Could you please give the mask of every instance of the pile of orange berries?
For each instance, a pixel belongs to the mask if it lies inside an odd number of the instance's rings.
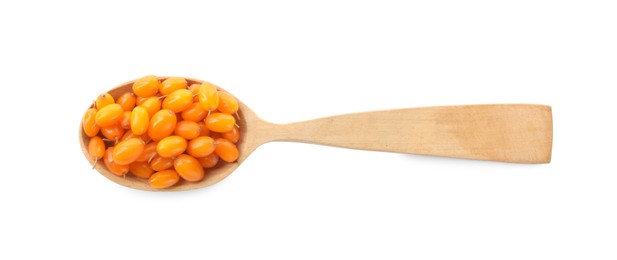
[[[124,93],[116,99],[108,93],[101,94],[83,116],[82,125],[84,133],[90,138],[88,142],[88,153],[95,163],[102,160],[108,170],[119,177],[131,174],[139,178],[147,179],[151,186],[157,188],[165,188],[173,186],[182,179],[191,182],[201,181],[205,175],[205,169],[215,167],[220,160],[230,163],[235,162],[239,155],[236,144],[241,136],[236,120],[239,105],[237,100],[228,93],[209,83],[193,84],[189,86],[185,78],[171,77],[161,81],[155,76],[146,76],[133,82],[132,91]]]

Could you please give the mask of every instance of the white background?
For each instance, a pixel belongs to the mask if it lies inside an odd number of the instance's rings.
[[[206,259],[617,259],[617,230],[616,111],[614,90],[617,83],[617,7],[614,1],[471,1],[215,1],[196,3],[179,1],[132,3],[125,1],[102,1],[96,4],[79,1],[1,1],[0,6],[0,113],[1,117],[0,259]],[[109,181],[90,168],[79,147],[77,133],[82,114],[97,95],[121,83],[148,74],[185,76],[209,80],[233,93],[265,119],[281,123],[345,113],[407,107],[487,103],[536,103],[552,105],[554,116],[553,162],[545,165],[523,165],[359,151],[290,143],[270,143],[259,148],[237,171],[221,183],[205,189],[179,193],[154,193],[128,189]]]

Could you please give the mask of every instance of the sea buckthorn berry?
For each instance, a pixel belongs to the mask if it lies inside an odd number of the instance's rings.
[[[180,180],[180,176],[178,174],[175,170],[164,170],[155,173],[150,176],[149,181],[150,186],[161,189],[170,187],[176,184]]]
[[[232,142],[233,143],[237,143],[240,137],[240,133],[238,127],[234,125],[233,129],[231,131],[222,133],[221,134],[222,137]]]
[[[218,91],[219,101],[219,103],[217,109],[221,112],[229,114],[234,114],[238,111],[239,105],[238,101],[230,94],[228,92],[222,91]]]
[[[136,135],[129,129],[130,130],[126,130],[122,136],[119,140],[119,141],[123,141],[131,138],[140,138],[140,136],[138,135]]]
[[[113,103],[106,106],[98,110],[96,114],[95,119],[96,124],[102,127],[106,127],[114,125],[118,123],[122,118],[124,111],[120,105]]]
[[[116,103],[115,102],[113,96],[108,93],[102,93],[104,94],[100,94],[95,101],[95,104],[96,108],[100,110],[102,108],[108,105]]]
[[[228,140],[223,138],[217,138],[215,141],[215,152],[220,158],[221,159],[227,162],[233,162],[237,160],[239,156],[239,152],[235,144],[234,144]]]
[[[177,123],[174,132],[174,134],[182,137],[188,140],[193,139],[199,136],[200,134],[200,127],[198,123],[191,121],[184,120]]]
[[[136,104],[136,95],[131,92],[126,92],[120,96],[116,102],[116,104],[118,104],[126,111],[132,111]]]
[[[207,116],[208,112],[207,110],[204,110],[198,102],[194,102],[196,103],[193,103],[181,113],[183,119],[186,120],[197,122],[202,121]]]
[[[137,162],[137,161],[130,164],[129,165],[129,169],[132,174],[140,178],[147,179],[154,173],[154,171],[147,162]]]
[[[204,177],[204,169],[198,160],[192,156],[184,154],[180,154],[174,161],[174,168],[179,175],[185,180],[194,182],[202,180]]]
[[[120,126],[124,129],[126,130],[130,129],[130,125],[131,111],[124,111],[123,115],[120,121]]]
[[[114,174],[118,176],[123,176],[129,172],[129,165],[121,165],[114,162],[112,158],[113,156],[113,151],[114,147],[108,147],[106,151],[103,158],[104,163],[107,169]]]
[[[82,119],[82,127],[85,134],[89,137],[93,137],[97,135],[101,127],[97,125],[95,121],[95,117],[97,112],[97,109],[93,108],[89,108],[84,115]]]
[[[165,157],[175,157],[181,154],[186,150],[187,146],[187,140],[179,136],[168,136],[159,141],[157,145],[157,152],[160,156]]]
[[[163,109],[154,114],[150,120],[149,124],[148,135],[155,141],[159,141],[164,138],[172,134],[176,126],[177,120],[176,114],[172,111],[167,109]]]
[[[130,127],[133,132],[137,135],[142,135],[147,132],[149,125],[149,119],[150,117],[147,110],[140,106],[136,106],[133,110],[131,114],[130,121]]]
[[[206,127],[205,122],[201,121],[202,122],[198,122],[198,123],[200,127],[200,136],[209,136],[211,135],[210,130]]]
[[[165,109],[169,109],[175,112],[175,113],[179,113],[183,111],[189,107],[193,103],[193,99],[192,94],[188,89],[178,89],[169,94],[163,101],[162,106]]]
[[[164,80],[161,84],[160,93],[163,95],[168,95],[172,93],[174,91],[180,89],[186,89],[188,84],[186,80],[187,79],[176,77],[171,77]]]
[[[206,117],[205,122],[207,128],[211,131],[222,133],[232,131],[233,128],[236,122],[235,123],[235,118],[231,115],[223,113],[211,113],[210,115]]]
[[[116,141],[116,142],[124,135],[125,131],[119,124],[118,124],[107,127],[102,127],[100,131],[102,131],[101,132],[105,138],[111,141]]]
[[[161,155],[155,155],[155,157],[151,160],[150,165],[153,170],[157,171],[161,171],[165,170],[170,169],[173,167],[174,162],[172,158],[164,157],[159,156]]]
[[[144,101],[140,106],[146,109],[150,118],[151,118],[155,115],[154,114],[161,110],[161,100],[157,97],[150,97]]]
[[[138,162],[142,162],[151,160],[157,153],[156,149],[157,143],[155,142],[150,142],[145,145],[142,154],[135,160]]]
[[[188,88],[188,90],[190,90],[193,95],[197,95],[198,93],[198,91],[201,86],[201,84],[195,83],[191,84]],[[196,99],[196,96],[195,97]]]
[[[133,92],[136,95],[140,97],[150,97],[154,95],[159,91],[160,85],[160,84],[156,76],[149,75],[135,81],[132,86]]]
[[[142,103],[150,97],[141,97],[137,96],[136,99],[136,106],[141,106],[139,105],[144,104]]]
[[[187,153],[197,158],[207,156],[213,153],[215,148],[214,141],[215,140],[210,137],[206,136],[201,136],[189,141],[187,148]]]
[[[96,161],[100,159],[104,156],[105,150],[105,144],[102,139],[98,136],[95,136],[90,139],[88,146],[89,156],[90,154],[91,159]]]
[[[133,162],[140,156],[144,149],[144,142],[139,138],[131,138],[124,141],[119,142],[114,148],[112,156],[113,162],[122,165],[127,165]]]
[[[201,165],[205,168],[210,168],[215,167],[219,160],[219,156],[215,153],[211,153],[210,155],[203,157],[197,158]]]
[[[214,85],[210,83],[206,82],[202,83],[198,91],[198,98],[199,102],[203,109],[207,111],[211,111],[216,110],[219,104],[219,101],[217,89]]]

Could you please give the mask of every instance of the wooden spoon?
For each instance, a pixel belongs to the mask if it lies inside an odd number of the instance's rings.
[[[516,163],[549,163],[551,159],[552,143],[552,116],[551,107],[542,105],[512,104],[450,106],[399,109],[347,114],[288,124],[275,124],[262,120],[245,104],[239,101],[238,123],[241,135],[238,145],[240,156],[236,163],[224,163],[215,169],[207,170],[205,179],[196,183],[182,182],[170,188],[161,190],[150,187],[147,181],[130,175],[119,177],[108,171],[102,163],[95,164],[95,169],[109,179],[119,184],[132,188],[151,191],[176,191],[197,189],[215,184],[229,175],[260,145],[272,141],[293,141],[357,149],[496,161]],[[131,90],[133,80],[108,91],[116,99],[123,93]],[[94,165],[88,154],[87,143],[89,138],[83,133],[80,126],[79,136],[82,149],[87,159]],[[201,80],[186,78],[189,84],[202,83]]]

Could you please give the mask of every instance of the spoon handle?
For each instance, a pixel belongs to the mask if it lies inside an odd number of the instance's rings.
[[[496,105],[475,105],[414,108],[347,114],[281,125],[270,125],[267,130],[271,135],[271,141],[293,141],[357,149],[439,156],[521,163],[547,163],[551,161],[552,139],[552,116],[551,107],[542,105],[506,104]]]

